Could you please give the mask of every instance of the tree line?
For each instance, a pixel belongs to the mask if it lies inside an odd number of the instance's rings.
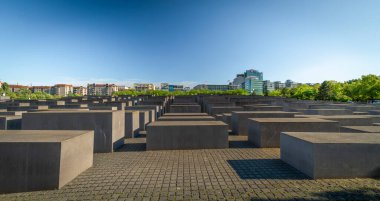
[[[359,79],[355,79],[344,82],[339,82],[331,80],[322,82],[320,85],[319,83],[312,85],[302,84],[292,88],[286,88],[274,90],[264,95],[267,96],[277,96],[300,99],[301,100],[319,100],[340,101],[344,102],[351,101],[372,101],[380,98],[380,76],[370,74],[361,76]],[[216,91],[206,90],[172,91],[174,92],[159,90],[137,91],[133,89],[129,89],[111,93],[114,96],[137,96],[142,95],[165,96],[175,96],[198,95],[254,95],[249,93],[243,89],[229,90],[225,91],[217,90]],[[22,88],[16,92],[12,92],[7,83],[3,83],[0,89],[0,95],[4,94],[8,96],[12,99],[28,100],[57,99],[62,97],[39,91],[34,93],[30,90],[26,88]],[[80,95],[71,93],[67,96],[75,97]]]
[[[295,98],[303,100],[319,100],[340,101],[344,102],[351,101],[361,101],[359,102],[372,101],[380,98],[380,77],[376,75],[368,74],[370,75],[364,75],[360,78],[351,80],[344,82],[339,82],[331,80],[316,84],[312,85],[302,84],[296,87],[292,88],[288,88],[278,89],[270,92],[265,95],[272,96],[279,96],[291,98]]]

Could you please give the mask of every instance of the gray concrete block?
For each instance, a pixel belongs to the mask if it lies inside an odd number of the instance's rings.
[[[201,106],[199,105],[170,105],[169,112],[172,113],[201,113]]]
[[[94,152],[98,153],[111,152],[124,144],[125,126],[125,115],[124,111],[102,111],[98,110],[96,111],[51,111],[27,113],[23,114],[22,129],[27,130],[94,130]]]
[[[208,114],[206,113],[166,113],[162,116],[208,116]]]
[[[368,115],[338,115],[334,116],[320,116],[315,118],[317,118],[329,120],[334,121],[338,121],[340,124],[340,126],[371,126],[373,122],[374,124],[372,117]]]
[[[118,110],[118,107],[114,106],[99,106],[93,105],[95,106],[91,106],[90,105],[89,110],[114,110],[112,111]]]
[[[367,112],[370,114],[371,115],[380,115],[380,110],[372,110]]]
[[[205,149],[224,148],[228,148],[228,127],[225,123],[218,121],[156,121],[158,122],[150,123],[147,127],[147,150],[166,150],[189,149]]]
[[[21,128],[22,117],[21,116],[17,116],[5,115],[4,116],[0,116],[0,130],[20,130]]]
[[[138,133],[140,129],[140,118],[139,111],[125,111],[125,137],[128,138],[134,138]]]
[[[350,110],[344,109],[305,109],[307,110],[303,110],[303,113],[307,115],[339,115],[351,115],[354,113]]]
[[[48,106],[36,105],[32,106],[11,106],[7,107],[7,110],[10,111],[23,111],[38,110],[45,110],[49,108]]]
[[[226,113],[230,113],[234,111],[242,111],[243,109],[243,107],[237,106],[214,106],[210,108],[210,114],[213,115]]]
[[[339,122],[331,121],[322,119],[304,118],[250,118],[248,124],[248,141],[254,145],[261,148],[266,147],[280,147],[280,133],[283,132],[339,132],[340,130]]]
[[[214,117],[210,116],[163,116],[159,118],[158,121],[212,121],[217,120]]]
[[[231,115],[232,117],[231,113],[224,113],[223,112],[222,117],[223,122],[227,124],[229,129],[231,129]]]
[[[274,111],[238,111],[236,112],[232,112],[231,121],[231,125],[232,133],[239,135],[248,135],[248,119],[251,118],[290,118],[294,117],[294,115],[299,113],[292,112]]]
[[[32,131],[26,130],[18,131],[0,131],[0,164],[0,193],[10,193],[40,190],[51,190],[60,188],[72,180],[84,171],[93,165],[93,147],[94,135],[93,131],[42,131],[36,130]]]
[[[253,105],[244,105],[244,110],[249,111],[283,111],[283,107],[281,106],[269,106]]]
[[[341,178],[374,177],[380,177],[380,133],[329,133],[301,132],[297,133],[287,132],[281,133],[281,160],[289,164],[310,177],[316,179]]]
[[[343,126],[340,128],[340,132],[345,133],[380,133],[380,126]]]

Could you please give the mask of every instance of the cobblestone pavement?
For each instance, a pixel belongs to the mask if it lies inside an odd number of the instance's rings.
[[[0,195],[0,200],[119,200],[249,200],[253,201],[264,200],[278,200],[282,201],[295,200],[380,200],[380,179],[346,179],[312,180],[288,165],[279,160],[279,149],[266,149],[252,148],[246,141],[246,137],[238,136],[230,136],[230,149],[204,150],[147,151],[145,151],[145,138],[128,139],[126,145],[116,152],[105,154],[94,154],[94,166],[83,173],[71,182],[59,190],[41,191]]]

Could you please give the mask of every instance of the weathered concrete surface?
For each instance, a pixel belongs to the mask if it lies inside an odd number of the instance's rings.
[[[185,115],[187,116],[163,116],[158,119],[158,121],[212,121],[217,120],[214,117],[210,116],[189,116]]]
[[[380,115],[380,110],[372,110],[367,112],[370,114],[371,115]]]
[[[59,131],[22,130],[18,131],[0,131],[0,164],[0,192],[3,193],[58,189],[65,185],[76,177],[81,173],[92,166],[93,162],[93,147],[94,135],[93,131]]]
[[[118,107],[114,106],[91,106],[90,105],[89,110],[111,110],[113,111],[118,110]]]
[[[158,105],[137,105],[133,106],[127,106],[126,105],[125,110],[154,110],[154,113],[156,113],[151,115],[153,115],[150,119],[151,122],[156,120],[160,115],[161,117],[161,113],[162,107],[161,107]]]
[[[231,113],[223,113],[222,116],[223,123],[224,121],[228,126],[229,129],[231,129],[231,115],[232,117]]]
[[[271,106],[255,105],[244,105],[244,110],[249,111],[283,111],[283,107],[279,106]]]
[[[7,110],[10,111],[23,111],[38,110],[45,110],[49,108],[48,106],[36,105],[34,106],[11,106],[7,107]]]
[[[380,123],[373,123],[373,126],[380,126]]]
[[[380,133],[380,126],[343,126],[340,128],[340,132],[345,133]]]
[[[22,117],[20,116],[6,115],[2,115],[4,116],[0,116],[0,130],[20,130],[21,128]]]
[[[27,113],[23,114],[22,129],[27,130],[94,130],[94,152],[98,153],[107,152],[111,152],[124,144],[125,126],[125,115],[124,111],[105,111],[98,110],[94,111],[51,111]]]
[[[233,111],[242,111],[243,109],[243,107],[237,106],[214,106],[210,108],[210,114],[213,115],[227,113],[231,113]]]
[[[125,137],[128,138],[133,138],[138,134],[140,126],[140,118],[139,111],[125,111]]]
[[[228,127],[225,123],[218,121],[158,121],[152,123],[147,126],[147,143],[146,141],[147,150],[165,150],[188,149],[205,149],[224,148],[228,148]]]
[[[166,113],[162,116],[208,116],[208,114],[206,113]]]
[[[231,121],[231,125],[232,133],[239,135],[248,135],[248,118],[290,118],[294,117],[294,115],[299,113],[293,112],[273,111],[239,111],[235,112],[232,112]]]
[[[281,160],[289,164],[314,179],[335,178],[346,178],[369,177],[380,177],[380,133],[331,133],[301,132],[285,132],[281,134]]]
[[[373,122],[374,124],[372,117],[368,115],[338,115],[334,116],[320,116],[315,118],[317,118],[335,121],[338,121],[340,124],[340,126],[371,126]]]
[[[248,141],[254,145],[258,147],[280,147],[280,133],[283,132],[339,132],[339,122],[331,121],[322,119],[304,118],[250,118],[248,124]]]
[[[327,116],[334,115],[351,115],[354,113],[350,110],[344,109],[305,109],[307,110],[300,111],[307,115],[329,115]]]
[[[201,106],[199,105],[170,105],[169,112],[172,113],[201,113]]]
[[[27,111],[1,111],[0,114],[2,116],[23,116],[21,115]]]

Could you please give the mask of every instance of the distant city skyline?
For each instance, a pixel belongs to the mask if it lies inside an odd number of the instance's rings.
[[[361,1],[349,0],[326,0],[314,1],[292,0],[283,1],[273,0],[264,1],[246,0],[229,1],[225,0],[164,1],[72,0],[34,0],[2,0],[0,6],[0,80],[13,84],[30,85],[51,85],[62,83],[85,86],[89,83],[110,83],[131,86],[135,83],[153,83],[158,85],[163,82],[194,87],[198,84],[226,84],[234,79],[237,74],[248,69],[256,69],[264,73],[264,80],[279,81],[283,82],[288,79],[303,83],[319,83],[325,80],[347,81],[368,74],[380,74],[380,41],[378,37],[380,33],[380,1],[374,0]]]

